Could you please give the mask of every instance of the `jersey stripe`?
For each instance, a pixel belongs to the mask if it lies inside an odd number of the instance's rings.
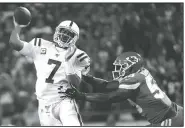
[[[165,122],[165,126],[168,126],[168,118]]]
[[[127,99],[132,106],[136,106],[137,104],[130,99]]]
[[[80,61],[80,62],[89,57],[87,56],[82,57],[79,61]]]
[[[120,83],[119,88],[126,89],[136,89],[140,84],[141,83],[138,83],[130,85],[125,84],[121,84]]]
[[[35,38],[34,44],[36,47],[37,42],[37,38]]]
[[[69,57],[68,55],[67,60],[69,60],[75,53],[77,49],[76,47],[74,51]]]
[[[164,126],[164,122],[165,122],[164,120],[161,124],[161,126]]]
[[[79,58],[85,54],[86,53],[82,53],[78,55],[77,58]]]
[[[171,126],[171,123],[172,119],[169,119],[169,126]]]
[[[73,21],[71,21],[69,26],[72,27],[73,23]]]
[[[80,115],[78,111],[78,109],[76,105],[76,102],[73,100],[75,110],[77,114],[78,120],[80,124],[80,126],[83,126],[83,123]]]
[[[39,38],[39,41],[38,46],[41,46],[41,38]]]

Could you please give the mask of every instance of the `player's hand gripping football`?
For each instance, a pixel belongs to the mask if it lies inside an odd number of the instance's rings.
[[[15,21],[15,17],[13,15],[13,23],[15,28],[19,27],[20,28],[26,27],[30,24],[26,25],[20,25]]]
[[[76,99],[83,100],[85,97],[84,93],[79,91],[74,87],[70,88],[65,91],[66,96],[72,98]]]
[[[31,20],[32,17],[30,12],[27,8],[23,7],[17,7],[14,12],[13,19],[13,21],[15,28],[19,27],[19,28],[28,26],[30,24]]]

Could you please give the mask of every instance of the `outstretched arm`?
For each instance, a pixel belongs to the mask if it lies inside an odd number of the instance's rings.
[[[126,100],[128,97],[129,99],[132,93],[132,91],[124,89],[117,89],[119,90],[107,93],[86,93],[84,94],[85,98],[86,101],[95,102],[108,102],[112,103],[119,102],[123,100]]]
[[[11,33],[9,42],[11,47],[15,50],[20,52],[22,54],[29,57],[34,58],[35,54],[34,45],[35,44],[37,43],[37,39],[34,39],[28,43],[29,42],[23,41],[20,39],[20,34],[22,27],[27,27],[25,26],[21,26],[16,23],[14,19],[13,20],[14,24],[14,28]]]
[[[86,82],[93,85],[98,85],[102,86],[108,83],[108,81],[100,78],[97,78],[91,75],[87,74],[88,75],[82,75],[82,79]]]
[[[112,92],[106,93],[87,93],[79,92],[78,90],[74,89],[73,88],[71,92],[69,91],[69,89],[67,93],[69,94],[71,93],[73,95],[71,96],[79,100],[85,100],[91,102],[109,102],[113,103],[115,102],[119,102],[123,100],[127,100],[125,99],[130,98],[134,90],[120,89],[117,90]]]
[[[118,81],[109,81],[99,78],[97,78],[88,74],[89,75],[82,75],[82,80],[81,82],[90,84],[93,88],[94,90],[94,92],[101,92],[114,91],[118,89],[119,83]]]
[[[136,74],[130,77],[125,78],[127,79],[122,79],[117,85],[117,89],[118,90],[107,93],[79,93],[82,94],[82,98],[85,100],[92,102],[112,102],[110,103],[118,102],[122,100],[125,100],[132,97],[133,96],[135,96],[132,94],[136,94],[137,90],[137,89],[141,84],[143,80],[143,76],[141,76],[140,74]],[[114,85],[116,85],[115,83]]]
[[[14,22],[14,26],[15,26],[11,34],[9,42],[12,48],[18,51],[19,51],[23,48],[24,44],[23,41],[21,41],[19,36],[22,28],[18,25],[15,23],[15,20]]]
[[[137,81],[139,80],[132,77],[131,77],[129,78],[128,78],[121,80],[119,84],[115,85],[117,86],[117,90],[116,91],[112,91],[107,93],[86,93],[80,92],[76,89],[75,88],[67,90],[66,93],[67,95],[68,93],[69,97],[78,99],[82,100],[86,100],[92,102],[109,102],[113,103],[114,102],[118,102],[122,100],[125,100],[132,97],[136,95],[131,95],[136,93],[138,89],[137,89],[140,85],[143,82],[141,81]]]

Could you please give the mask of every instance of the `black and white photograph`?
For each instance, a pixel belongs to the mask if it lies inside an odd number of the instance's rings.
[[[34,2],[24,2],[4,2],[0,3],[0,126],[18,127],[26,127],[30,126],[41,127],[49,126],[72,127],[113,127],[117,126],[126,127],[130,126],[137,127],[184,127],[184,42],[184,2],[162,2],[158,3],[152,2],[107,2],[65,2]]]

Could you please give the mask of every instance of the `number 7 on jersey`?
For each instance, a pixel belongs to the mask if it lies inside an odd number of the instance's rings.
[[[45,82],[48,83],[53,83],[54,82],[53,78],[55,74],[59,68],[61,64],[61,63],[62,62],[51,59],[49,59],[48,62],[49,65],[54,64],[55,64],[55,66],[51,73],[50,74],[48,78],[46,78]]]

